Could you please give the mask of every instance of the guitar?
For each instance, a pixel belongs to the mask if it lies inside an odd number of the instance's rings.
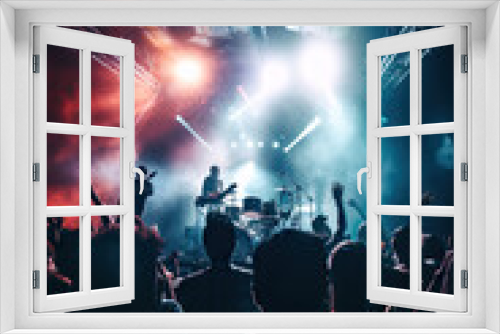
[[[229,194],[233,192],[237,188],[237,184],[236,183],[232,183],[229,187],[222,192],[214,196],[208,196],[210,197],[203,196],[199,196],[196,198],[196,202],[195,202],[197,207],[202,207],[206,205],[215,204],[220,204],[225,197]]]

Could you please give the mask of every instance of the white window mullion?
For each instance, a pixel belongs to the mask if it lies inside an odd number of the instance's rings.
[[[414,214],[419,216],[440,217],[454,217],[455,213],[455,207],[449,206],[424,206],[392,205],[376,205],[372,208],[371,212],[378,215],[385,215],[408,216]]]
[[[419,50],[414,48],[410,52],[410,126],[412,129],[416,128],[419,122],[419,112],[420,102],[419,93],[420,71]],[[419,253],[420,242],[416,241],[419,239],[419,217],[412,212],[410,216],[410,243],[409,247],[410,253],[410,290],[412,293],[418,291],[420,264]],[[419,138],[413,131],[409,134],[410,140],[410,207],[414,208],[419,205],[420,193],[420,177]]]
[[[83,272],[82,292],[87,293],[91,293],[91,233],[92,229],[91,222],[90,208],[92,204],[91,201],[91,136],[88,130],[91,124],[91,50],[87,48],[83,50],[83,71],[82,76],[83,80],[82,89],[82,125],[87,131],[83,136],[82,144],[83,156],[81,164],[83,185],[81,188],[82,203],[86,212],[82,220],[83,224],[81,232],[83,241],[80,245],[80,250],[82,257],[81,269]]]
[[[79,219],[79,292],[84,291],[84,283],[87,279],[84,274],[85,272],[85,264],[88,258],[82,250],[86,240],[84,231],[85,231],[84,215],[77,215]],[[84,204],[84,190],[85,186],[84,173],[84,169],[83,167],[85,159],[84,142],[83,136],[85,132],[81,133],[66,133],[71,134],[79,135],[79,204],[81,208]],[[79,120],[78,129],[73,130],[80,130],[80,128],[86,128],[82,125],[84,120],[84,102],[83,98],[84,82],[84,55],[83,50],[79,50]],[[51,123],[46,122],[48,134],[52,130],[61,130],[63,131],[69,127],[69,124]],[[55,126],[55,129],[51,129],[51,126]],[[60,134],[64,132],[56,132]],[[48,209],[46,213],[49,213]]]
[[[407,136],[411,134],[411,133],[419,135],[440,134],[450,133],[454,133],[455,126],[453,122],[444,122],[446,123],[423,124],[414,125],[408,126],[399,126],[379,128],[373,130],[373,132],[376,137],[383,138],[403,136]]]
[[[92,216],[107,216],[122,215],[127,213],[131,211],[130,207],[125,206],[121,205],[103,205],[97,206],[95,205],[90,207],[89,212],[90,212]]]
[[[83,242],[80,246],[80,252],[82,260],[80,265],[81,275],[83,281],[81,282],[82,290],[85,294],[89,294],[91,290],[91,227],[91,218],[90,214],[86,214],[88,215],[83,216],[82,223],[82,228],[80,232],[82,236],[82,240]]]
[[[91,205],[91,136],[88,130],[91,124],[91,51],[88,49],[83,49],[83,69],[82,78],[83,76],[82,99],[83,104],[82,113],[83,125],[87,132],[83,134],[83,158],[82,169],[83,173],[82,178],[83,186],[82,188],[83,206],[89,208]]]
[[[135,105],[134,94],[135,96],[135,55],[133,50],[121,58],[122,77],[121,84],[121,125],[126,131],[130,131],[131,135],[124,137],[121,142],[122,148],[122,176],[121,174],[122,191],[121,204],[128,212],[122,216],[120,229],[122,230],[121,239],[122,250],[121,255],[123,267],[121,267],[122,273],[121,285],[127,289],[127,294],[130,299],[133,299],[135,295],[134,287],[135,283],[135,262],[126,259],[133,259],[135,252],[134,236],[135,226],[135,180],[130,178],[129,164],[136,161],[135,152],[135,135],[134,131],[135,121],[134,113],[133,109]]]
[[[446,122],[444,123],[422,124],[417,125],[412,127],[412,131],[414,134],[421,135],[438,134],[453,133],[455,127],[454,122]]]
[[[455,207],[451,206],[430,206],[426,205],[424,206],[420,206],[412,207],[412,212],[417,215],[419,216],[438,217],[454,217],[455,215]]]
[[[118,138],[123,138],[129,135],[131,135],[130,131],[122,128],[99,126],[90,126],[75,124],[56,123],[48,122],[46,126],[47,133],[59,134],[72,135],[77,135],[82,136],[89,133],[93,136],[105,137]]]
[[[379,186],[380,178],[379,172],[380,140],[376,135],[375,131],[379,127],[380,113],[380,62],[378,56],[374,54],[370,54],[370,48],[367,51],[367,95],[375,98],[371,103],[367,103],[367,162],[371,162],[372,173],[372,177],[367,179],[366,193],[367,216],[367,249],[374,251],[367,252],[367,291],[374,291],[380,285],[380,241],[379,237],[380,231],[380,216],[376,213],[375,208],[379,207],[380,190]]]

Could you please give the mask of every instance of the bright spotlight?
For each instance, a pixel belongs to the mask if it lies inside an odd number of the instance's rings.
[[[247,141],[247,148],[253,148],[253,142],[251,141]]]
[[[182,58],[178,60],[174,64],[174,74],[176,78],[180,83],[185,84],[191,86],[199,84],[203,78],[203,70],[201,62],[199,59],[188,57],[190,58]]]
[[[264,142],[260,141],[258,143],[258,148],[263,148],[264,146]]]
[[[275,141],[276,142],[273,142],[272,146],[275,150],[276,149],[280,147],[280,143]]]
[[[231,142],[230,146],[231,144],[231,148],[237,148],[237,146],[238,146],[236,142]]]
[[[289,75],[287,67],[282,63],[275,60],[265,62],[261,70],[260,77],[260,82],[261,88],[264,94],[271,92],[276,92],[283,89],[288,83],[289,79]]]
[[[306,46],[300,56],[300,69],[304,78],[305,82],[313,88],[322,90],[330,88],[335,75],[335,69],[334,62],[338,62],[340,60],[335,58],[331,46],[323,43],[315,43]]]

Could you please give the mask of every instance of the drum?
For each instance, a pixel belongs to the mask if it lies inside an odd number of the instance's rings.
[[[246,213],[256,213],[260,214],[262,211],[262,202],[260,198],[256,197],[249,196],[244,198],[243,203],[243,212]]]

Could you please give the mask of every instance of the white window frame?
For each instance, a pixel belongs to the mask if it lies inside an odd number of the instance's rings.
[[[461,73],[461,55],[467,55],[466,27],[462,26],[449,26],[374,40],[367,45],[367,162],[371,169],[371,176],[367,180],[367,296],[370,301],[379,304],[406,307],[432,311],[434,310],[464,312],[467,308],[467,290],[461,288],[461,270],[467,270],[467,196],[467,183],[461,180],[461,163],[467,163],[467,137],[466,126],[467,104],[467,73]],[[421,255],[422,226],[421,217],[453,217],[454,256],[454,294],[450,295],[426,292],[421,290],[422,274]],[[454,122],[427,124],[422,124],[421,96],[422,50],[447,45],[453,45],[453,80]],[[422,158],[421,160],[422,135],[443,134],[454,133],[454,160],[453,164],[454,206],[422,206],[421,202]],[[409,51],[410,65],[410,89],[409,125],[382,127],[381,122],[381,72],[381,57]],[[410,285],[408,290],[385,287],[381,285],[382,270],[381,257],[381,217],[388,215],[404,216],[409,217],[410,235],[409,244],[410,264],[409,279]],[[381,200],[382,179],[381,163],[382,139],[401,136],[408,137],[410,154],[409,205],[382,205]]]
[[[135,103],[134,97],[135,81],[135,50],[132,41],[51,26],[35,26],[34,31],[34,53],[39,55],[39,73],[33,74],[34,94],[34,162],[39,164],[39,181],[33,184],[34,220],[34,270],[39,270],[39,288],[34,290],[34,312],[70,311],[128,303],[134,298],[134,229],[134,180],[129,170],[131,164],[135,165],[135,121],[134,117]],[[80,91],[79,124],[71,124],[47,122],[47,91],[52,88],[47,86],[47,44],[78,50],[80,63],[79,72]],[[79,217],[79,244],[74,246],[79,248],[79,290],[75,292],[47,295],[47,227],[46,220],[51,217]],[[79,206],[47,206],[47,134],[79,135]],[[118,56],[120,64],[120,126],[116,127],[95,126],[91,124],[91,60],[92,52],[96,52]],[[120,249],[119,268],[120,286],[111,288],[91,290],[91,216],[112,216],[120,216]],[[91,141],[93,137],[119,138],[120,142],[120,204],[96,206],[91,204]]]
[[[54,332],[69,333],[78,328],[84,328],[93,333],[124,329],[129,333],[144,332],[145,328],[156,329],[160,332],[181,333],[209,332],[216,333],[279,333],[286,328],[295,333],[341,333],[348,327],[350,333],[414,333],[417,327],[419,333],[494,333],[500,331],[500,289],[497,282],[500,277],[499,249],[500,185],[498,166],[500,162],[499,109],[500,69],[499,62],[500,40],[500,14],[497,1],[418,1],[390,2],[378,1],[326,2],[318,1],[296,2],[292,1],[268,2],[148,2],[80,1],[76,2],[24,1],[8,1],[0,4],[0,58],[2,73],[0,78],[1,110],[0,152],[1,214],[0,282],[2,331],[16,329],[15,333],[36,333],[38,329],[50,329]],[[471,242],[468,246],[470,275],[468,292],[469,308],[466,314],[443,313],[435,314],[316,314],[271,315],[267,314],[229,315],[155,314],[88,314],[84,315],[64,314],[32,314],[31,268],[30,251],[32,214],[28,208],[32,205],[29,195],[32,191],[31,172],[32,107],[28,98],[31,94],[30,64],[32,28],[35,24],[82,25],[269,25],[302,25],[313,24],[336,25],[433,25],[466,24],[469,29],[469,47],[470,63],[468,132],[472,134],[468,143],[468,153],[472,154],[468,195],[474,194],[468,208]],[[3,185],[15,186],[15,203],[7,201],[10,193]],[[15,127],[15,134],[8,130],[8,126]],[[491,173],[486,184],[485,172]],[[15,213],[15,227],[11,223]],[[143,330],[129,330],[140,326]],[[9,205],[15,205],[15,210],[9,209]],[[15,148],[11,143],[15,135]],[[11,179],[15,171],[15,184]]]

